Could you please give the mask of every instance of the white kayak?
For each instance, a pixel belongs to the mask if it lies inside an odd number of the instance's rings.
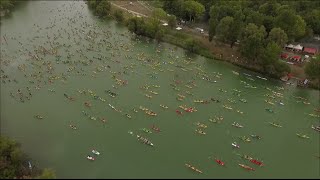
[[[89,160],[94,161],[96,159],[93,157],[88,155],[87,158]]]
[[[100,152],[96,151],[97,150],[92,150],[92,154],[93,153],[97,155],[100,155]]]
[[[235,143],[237,142],[233,142],[232,145],[233,147],[240,148],[240,146]]]

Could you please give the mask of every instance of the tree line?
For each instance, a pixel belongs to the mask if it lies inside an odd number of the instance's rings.
[[[125,23],[130,31],[138,35],[146,36],[160,40],[169,32],[161,25],[163,20],[167,22],[171,28],[175,27],[178,19],[184,20],[188,23],[201,22],[209,25],[209,41],[213,40],[229,44],[231,48],[237,43],[239,43],[239,51],[244,59],[251,65],[258,66],[263,73],[279,77],[290,71],[290,67],[285,63],[279,60],[279,56],[283,47],[286,43],[293,42],[305,37],[315,34],[320,34],[320,1],[314,1],[310,0],[302,1],[264,0],[256,1],[249,0],[229,1],[186,0],[156,0],[162,6],[153,10],[152,16],[148,18],[136,17],[127,18]],[[124,21],[123,15],[118,11],[111,13],[111,6],[110,2],[101,0],[90,0],[87,5],[94,9],[95,13],[100,16],[114,16],[117,21]],[[192,52],[198,52],[200,47],[195,40],[189,39],[185,41],[185,47]],[[305,72],[312,78],[313,76],[308,74],[309,70]]]
[[[29,179],[33,178],[40,179],[50,179],[55,178],[55,174],[53,170],[49,169],[46,168],[42,170],[36,167],[33,167],[31,171],[29,168],[27,155],[22,152],[22,151],[19,144],[13,140],[8,138],[9,137],[0,136],[0,178],[3,179],[14,179],[18,178]]]

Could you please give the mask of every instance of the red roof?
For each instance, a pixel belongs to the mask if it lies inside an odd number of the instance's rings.
[[[309,48],[305,47],[304,50],[304,52],[312,54],[315,54],[317,50],[314,48]]]
[[[288,56],[288,54],[284,53],[282,54],[281,55],[282,58],[287,58]]]
[[[301,56],[294,56],[291,58],[297,59],[301,59]]]

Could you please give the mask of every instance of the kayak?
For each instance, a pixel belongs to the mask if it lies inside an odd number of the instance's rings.
[[[243,126],[238,123],[235,122],[231,125],[234,126],[238,128],[243,128]]]
[[[316,131],[320,132],[320,126],[313,126],[313,125],[310,127]]]
[[[189,168],[195,171],[196,172],[201,173],[203,172],[193,166],[189,164],[186,163],[185,165]]]
[[[226,164],[220,160],[215,158],[215,160],[219,165],[224,166]]]
[[[195,131],[200,134],[204,135],[207,134],[203,131],[199,129],[196,129]]]
[[[100,152],[96,151],[97,150],[92,150],[92,153],[96,155],[100,155]]]
[[[271,109],[267,108],[265,110],[271,113],[273,113],[275,112]]]
[[[297,133],[296,134],[297,136],[302,138],[309,139],[310,137],[309,136]]]
[[[240,147],[235,141],[234,143],[233,141],[232,146],[236,148],[240,148]]]
[[[249,161],[255,164],[260,166],[264,166],[265,165],[261,162],[255,159],[252,159]]]
[[[148,139],[138,135],[136,135],[139,141],[140,141],[145,144],[152,146],[154,146],[152,142],[148,140]]]
[[[95,158],[89,155],[87,157],[88,160],[94,161],[95,159]]]
[[[153,132],[145,128],[141,128],[143,129],[139,129],[147,133],[151,133]]]
[[[269,124],[273,125],[273,126],[281,128],[282,126],[278,124],[271,122],[269,122]]]
[[[261,139],[261,137],[257,135],[250,135],[252,138]]]
[[[153,125],[152,128],[154,131],[159,132],[161,131],[159,128]]]
[[[255,171],[255,169],[250,167],[243,164],[239,164],[239,166],[245,169]]]

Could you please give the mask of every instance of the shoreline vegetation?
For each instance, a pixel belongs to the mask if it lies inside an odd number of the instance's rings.
[[[169,43],[185,49],[192,53],[200,55],[215,60],[224,61],[255,72],[260,73],[272,78],[279,79],[292,71],[288,64],[280,60],[281,48],[288,42],[292,42],[305,36],[310,36],[310,31],[320,31],[317,25],[310,26],[313,22],[306,23],[300,16],[295,14],[291,7],[293,3],[285,2],[281,4],[276,1],[275,2],[261,1],[258,10],[267,14],[266,19],[255,17],[264,13],[255,14],[253,5],[251,1],[238,1],[206,2],[190,0],[186,1],[170,1],[158,0],[162,5],[163,8],[154,8],[150,16],[146,16],[126,9],[118,6],[111,1],[87,0],[86,3],[93,13],[101,18],[113,18],[118,22],[128,27],[129,31],[133,32],[138,36],[144,36],[155,40]],[[209,25],[209,40],[203,36],[197,35],[193,32],[176,31],[178,16],[187,23],[193,23],[201,18],[206,18]],[[309,71],[305,71],[309,80],[309,88],[320,89],[320,74],[316,67]],[[226,46],[226,42],[231,48],[236,50],[232,52],[232,57],[226,57],[222,54],[214,53],[214,46]],[[272,24],[285,23],[287,17],[293,18],[293,24],[296,29],[291,31],[292,27],[283,27],[286,31]],[[320,7],[320,3],[314,2],[308,6],[309,10],[313,6],[314,11],[310,14],[311,18],[317,17],[320,13],[315,7]],[[306,68],[311,65],[319,67],[320,59],[318,56],[317,60],[312,59],[313,63],[307,63]],[[270,22],[271,15],[267,13],[275,13],[274,22]],[[248,9],[241,10],[240,6],[246,6]],[[239,38],[241,42],[239,46],[237,43]],[[167,26],[162,25],[167,22]],[[171,13],[169,17],[167,13]]]
[[[16,5],[19,1],[20,2],[22,1],[14,0],[1,0],[0,3],[0,16],[1,18],[9,14]]]
[[[23,153],[21,149],[19,144],[15,141],[4,136],[0,136],[0,178],[3,179],[52,179],[56,178],[55,173],[52,169],[41,169],[32,164],[34,162],[30,162],[30,158],[28,158],[26,154]]]

